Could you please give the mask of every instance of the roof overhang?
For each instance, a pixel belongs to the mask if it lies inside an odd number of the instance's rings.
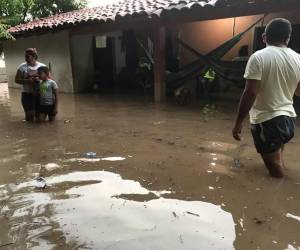
[[[141,7],[141,10],[133,11],[129,13],[115,11],[109,18],[102,13],[106,9],[86,9],[62,14],[55,16],[37,20],[11,28],[10,31],[16,38],[61,31],[62,30],[71,30],[76,33],[106,32],[116,30],[124,30],[132,28],[137,29],[142,29],[159,25],[163,25],[167,26],[177,24],[189,22],[209,20],[234,17],[264,14],[275,12],[291,11],[300,10],[300,0],[202,0],[198,1],[192,0],[162,0],[170,3],[158,8],[151,8],[145,12],[145,6]],[[131,0],[127,2],[135,3],[143,0]],[[60,18],[64,21],[58,22]],[[157,0],[152,1],[157,3]],[[113,4],[110,9],[114,7]]]

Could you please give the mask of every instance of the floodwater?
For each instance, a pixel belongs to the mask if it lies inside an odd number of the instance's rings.
[[[286,161],[288,177],[282,180],[275,180],[269,177],[254,149],[247,126],[244,135],[244,140],[240,143],[234,142],[230,135],[237,99],[220,99],[217,104],[217,110],[204,115],[199,107],[181,107],[171,103],[156,105],[142,98],[133,98],[92,95],[61,95],[58,120],[51,124],[30,124],[23,122],[23,112],[19,103],[20,90],[8,90],[6,83],[0,85],[0,249],[81,249],[144,250],[220,250],[236,249],[247,250],[258,249],[265,250],[300,249],[300,173],[299,160],[300,139],[298,135],[286,148]]]

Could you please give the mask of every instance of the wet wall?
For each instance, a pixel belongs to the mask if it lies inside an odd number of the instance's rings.
[[[93,75],[93,35],[79,35],[71,37],[71,48],[74,79],[74,88],[75,92],[79,92],[84,91],[92,87]]]
[[[6,66],[7,72],[8,77],[9,87],[20,87],[14,83],[14,79],[16,72],[17,68],[24,60],[24,52],[26,48],[32,47],[37,48],[39,55],[39,61],[44,63],[48,65],[51,64],[52,76],[58,83],[60,92],[70,93],[74,92],[73,86],[73,82],[71,66],[70,54],[69,41],[69,35],[68,31],[64,31],[56,33],[17,39],[16,41],[10,41],[5,43]]]

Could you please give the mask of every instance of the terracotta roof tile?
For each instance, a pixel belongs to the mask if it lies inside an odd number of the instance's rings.
[[[110,22],[124,18],[134,17],[147,18],[160,17],[169,12],[187,10],[196,8],[219,7],[228,7],[244,3],[248,4],[258,2],[270,2],[275,0],[121,0],[120,2],[109,5],[83,9],[35,20],[30,22],[13,27],[9,30],[12,34],[17,35],[45,29],[53,29],[53,30],[61,28],[65,26],[74,26],[80,24],[97,21],[102,22]],[[287,1],[295,1],[293,0],[284,0]]]

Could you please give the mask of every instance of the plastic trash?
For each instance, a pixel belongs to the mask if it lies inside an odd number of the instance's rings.
[[[88,152],[84,155],[88,158],[94,158],[98,155],[94,152]]]
[[[46,182],[45,178],[41,177],[39,177],[35,179],[34,187],[35,186],[37,188],[41,189],[45,189],[47,185]]]
[[[242,165],[239,159],[234,159],[233,163],[233,167],[236,168],[241,168]]]
[[[49,163],[44,166],[42,168],[48,171],[53,171],[58,169],[61,168],[58,164],[54,163]]]

